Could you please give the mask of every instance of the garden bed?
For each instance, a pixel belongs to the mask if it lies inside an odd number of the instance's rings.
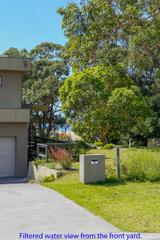
[[[31,161],[29,164],[28,175],[28,179],[31,180],[35,180],[37,182],[41,181],[46,177],[50,177],[52,174],[56,178],[60,177],[62,175],[62,171],[54,169],[51,169],[46,166],[41,165],[35,166]]]

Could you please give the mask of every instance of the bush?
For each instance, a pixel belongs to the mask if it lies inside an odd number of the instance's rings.
[[[42,178],[42,182],[53,182],[55,180],[55,176],[52,174],[49,176],[47,176]]]
[[[103,147],[104,150],[107,149],[105,150],[109,149],[113,149],[114,147],[114,145],[112,144],[105,144]]]
[[[67,170],[71,169],[72,163],[73,162],[69,159],[65,159],[61,160],[60,165],[63,167],[61,168]]]
[[[98,147],[101,147],[105,145],[100,141],[96,141],[94,144]]]
[[[124,161],[122,161],[121,171],[124,176],[129,180],[136,181],[155,181],[160,180],[160,153],[155,152],[150,150],[145,149],[141,150],[135,150],[129,151],[127,155],[127,159]]]
[[[61,164],[57,163],[56,162],[54,169],[59,170],[63,170],[63,168]]]
[[[50,150],[51,158],[53,162],[56,162],[62,166],[62,168],[67,170],[70,169],[72,164],[73,158],[71,153],[64,149],[59,147],[56,151],[51,145]]]
[[[56,163],[54,162],[49,162],[45,164],[46,166],[47,167],[51,169],[55,169]]]
[[[41,166],[46,164],[48,162],[46,160],[36,159],[36,160],[32,162],[35,167],[38,168],[38,166]]]
[[[82,141],[76,141],[72,147],[72,154],[75,161],[79,161],[79,155],[81,154],[85,154],[87,150],[93,148],[93,147],[92,145],[85,142],[86,141],[80,140]],[[94,147],[95,149],[95,146]]]
[[[80,141],[76,141],[75,144],[77,148],[82,149],[86,149],[91,148],[88,146],[90,145],[86,143],[86,142],[82,140]]]

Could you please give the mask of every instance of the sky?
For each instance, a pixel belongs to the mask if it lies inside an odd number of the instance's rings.
[[[71,0],[0,0],[0,7],[1,11],[0,18],[0,55],[8,48],[13,47],[20,49],[27,48],[25,49],[29,50],[33,48],[42,42],[46,41],[53,42],[61,44],[65,44],[66,40],[63,34],[63,29],[62,31],[61,23],[62,19],[60,15],[56,12],[59,7],[65,7]],[[72,2],[78,2],[78,0],[72,0]]]

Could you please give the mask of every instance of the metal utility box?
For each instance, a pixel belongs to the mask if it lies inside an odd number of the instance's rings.
[[[95,183],[105,181],[105,156],[103,155],[94,155],[88,154],[86,155],[80,155],[80,182],[85,183]]]

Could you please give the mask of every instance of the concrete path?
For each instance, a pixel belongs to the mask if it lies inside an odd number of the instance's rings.
[[[47,233],[54,234],[52,233],[62,234],[73,233],[77,234],[84,233],[88,234],[107,233],[113,232],[114,233],[118,233],[121,231],[99,217],[95,216],[84,209],[58,193],[49,189],[40,186],[35,184],[4,184],[0,186],[0,240],[7,240],[30,239],[46,239],[43,235]],[[149,234],[143,235],[143,239],[160,239],[160,234]],[[26,234],[42,234],[37,236]],[[19,233],[23,233],[20,238]],[[56,238],[47,238],[50,239],[58,239]],[[43,236],[43,238],[39,238]]]

